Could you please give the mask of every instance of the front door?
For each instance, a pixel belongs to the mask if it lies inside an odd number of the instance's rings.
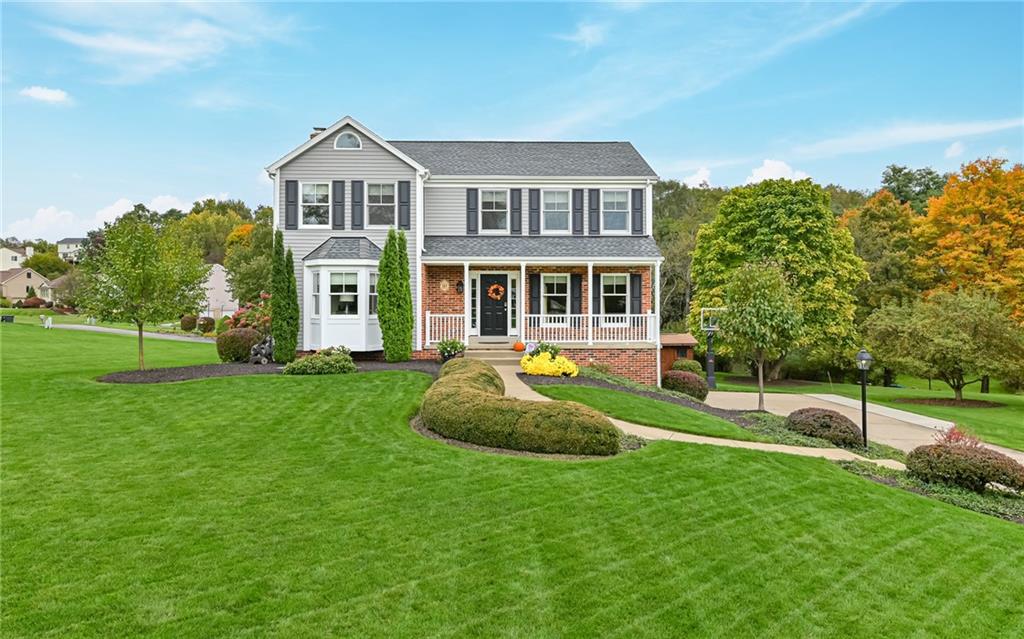
[[[480,307],[481,313],[480,336],[506,336],[508,323],[508,275],[495,275],[481,274],[479,278],[480,284]]]

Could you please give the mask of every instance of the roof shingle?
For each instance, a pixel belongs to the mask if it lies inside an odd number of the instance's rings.
[[[556,142],[514,141],[388,141],[394,146],[427,168],[435,175],[528,176],[605,177],[634,177],[657,178],[656,174],[630,142]]]
[[[446,257],[527,258],[634,258],[643,259],[660,258],[661,254],[653,238],[645,236],[476,236],[425,236],[424,241],[424,258]]]
[[[382,252],[378,246],[365,237],[331,237],[304,257],[304,261],[319,259],[345,259],[378,260]]]

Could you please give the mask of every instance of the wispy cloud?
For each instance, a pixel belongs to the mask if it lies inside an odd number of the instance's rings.
[[[944,157],[948,159],[957,157],[963,154],[966,148],[964,144],[959,141],[955,141],[946,148],[944,152]]]
[[[64,90],[51,88],[40,86],[30,86],[20,90],[19,94],[34,100],[52,104],[71,104],[71,99],[68,93]]]
[[[199,3],[119,3],[114,6],[101,3],[70,3],[53,6],[45,5],[39,9],[49,20],[41,27],[43,32],[58,40],[77,48],[93,63],[108,69],[107,81],[117,83],[138,83],[167,72],[187,70],[212,63],[232,47],[252,45],[264,40],[288,37],[293,25],[289,19],[272,16],[261,6],[232,3],[203,4]]]
[[[605,40],[608,27],[603,24],[596,24],[583,22],[579,24],[574,32],[569,34],[559,34],[555,36],[558,39],[566,41],[577,45],[583,49],[588,50],[603,43]]]
[[[954,122],[944,123],[906,123],[866,129],[849,134],[825,139],[815,142],[796,146],[793,150],[794,155],[804,158],[834,157],[854,153],[863,153],[914,144],[952,140],[1024,127],[1024,118],[1007,118],[1009,119]]]
[[[696,188],[706,185],[710,185],[711,170],[707,167],[700,167],[697,171],[690,175],[685,177],[681,181],[687,186]]]
[[[233,92],[221,89],[209,89],[195,93],[188,101],[189,105],[196,108],[214,111],[229,111],[245,107],[251,104],[249,100]]]
[[[760,182],[764,180],[784,178],[792,180],[800,180],[810,176],[806,172],[794,169],[784,161],[772,159],[764,159],[761,165],[754,168],[745,181],[746,185]]]

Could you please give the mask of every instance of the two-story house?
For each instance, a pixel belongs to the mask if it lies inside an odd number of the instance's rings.
[[[30,245],[23,247],[0,247],[0,270],[7,270],[20,268],[25,259],[33,256],[35,250]]]
[[[629,142],[386,141],[349,116],[328,127],[315,130],[308,140],[266,168],[274,184],[275,224],[294,253],[301,312],[300,347],[306,351],[341,344],[360,352],[381,349],[376,292],[377,264],[389,228],[406,230],[415,317],[413,348],[415,357],[436,357],[437,342],[456,337],[473,349],[508,348],[516,341],[558,343],[566,355],[582,364],[602,363],[641,382],[657,383],[659,366],[659,271],[662,258],[652,236],[652,186],[659,178]]]
[[[67,262],[74,263],[78,261],[79,255],[87,238],[71,237],[60,239],[57,243],[57,251],[60,258]]]

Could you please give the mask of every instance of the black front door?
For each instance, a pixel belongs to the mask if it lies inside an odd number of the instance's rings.
[[[508,275],[491,275],[481,274],[479,279],[480,283],[480,315],[481,319],[480,330],[480,336],[507,336],[508,290]]]

